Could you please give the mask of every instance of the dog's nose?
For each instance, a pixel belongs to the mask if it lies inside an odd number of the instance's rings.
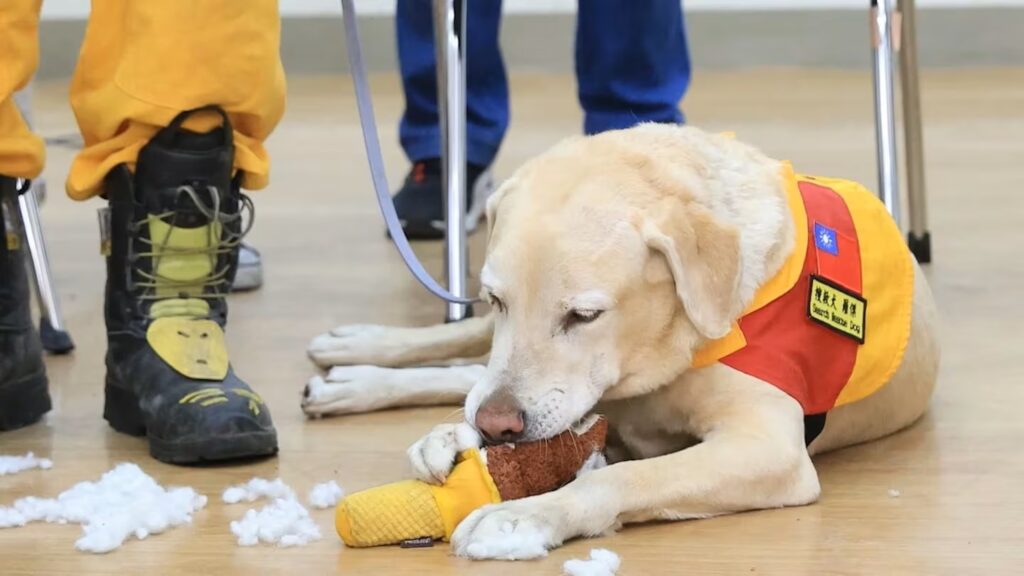
[[[524,413],[513,399],[506,397],[500,397],[491,399],[483,403],[476,414],[475,424],[487,441],[492,443],[501,442],[515,442],[521,437],[525,428],[525,420]]]

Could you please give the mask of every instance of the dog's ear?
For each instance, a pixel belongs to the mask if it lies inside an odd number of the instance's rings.
[[[646,245],[660,254],[666,259],[675,284],[676,292],[688,316],[695,327],[705,338],[716,339],[724,336],[730,331],[733,321],[742,310],[738,291],[741,261],[739,246],[739,232],[734,228],[720,223],[704,208],[677,198],[666,198],[641,217],[640,230]]]
[[[499,206],[501,202],[510,192],[515,186],[516,182],[514,177],[506,180],[488,197],[485,208],[485,217],[487,221],[487,228],[488,238],[492,237],[496,225]]]

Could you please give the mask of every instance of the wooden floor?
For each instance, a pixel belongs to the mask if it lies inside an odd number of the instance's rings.
[[[29,494],[52,496],[80,481],[94,479],[120,461],[134,461],[164,484],[188,484],[212,498],[193,526],[128,544],[106,556],[76,553],[77,526],[37,525],[0,532],[0,574],[434,574],[559,574],[564,559],[586,556],[592,547],[607,547],[622,555],[621,575],[678,574],[1024,574],[1024,380],[1021,294],[1024,277],[1024,70],[927,72],[923,78],[929,200],[936,263],[927,271],[942,309],[944,357],[940,386],[930,414],[911,430],[876,443],[824,456],[817,460],[824,492],[818,505],[693,522],[630,528],[613,537],[571,543],[541,561],[521,564],[475,563],[450,557],[447,548],[346,550],[334,534],[331,512],[314,512],[325,539],[299,549],[238,548],[228,526],[246,507],[219,504],[221,489],[257,475],[282,478],[303,494],[315,483],[334,478],[349,492],[406,476],[405,448],[434,424],[453,415],[453,408],[400,411],[307,422],[299,408],[300,389],[314,370],[303,351],[311,336],[340,323],[365,322],[417,325],[438,321],[443,308],[415,284],[386,240],[371,191],[350,84],[343,78],[291,78],[288,115],[269,144],[274,160],[272,189],[255,194],[258,220],[250,238],[266,257],[266,285],[258,292],[233,297],[229,340],[235,366],[268,399],[281,436],[279,458],[245,466],[194,469],[165,466],[149,458],[143,441],[113,433],[101,419],[104,337],[101,309],[103,276],[95,214],[99,201],[76,205],[59,194],[72,150],[52,145],[47,173],[51,195],[42,212],[67,320],[78,346],[73,356],[47,360],[55,407],[43,424],[0,436],[0,454],[34,452],[54,459],[54,469],[0,478],[0,505]],[[791,159],[804,171],[875,181],[870,77],[865,72],[755,71],[698,75],[684,105],[690,122],[714,129],[734,130],[775,156]],[[512,127],[497,166],[498,177],[507,176],[518,163],[581,127],[572,77],[515,76]],[[380,77],[373,84],[392,180],[396,184],[406,169],[393,129],[403,101],[395,78]],[[45,137],[61,137],[75,132],[63,83],[38,86],[37,123]],[[421,248],[434,270],[440,272],[439,246]],[[480,265],[480,236],[474,238],[473,261]]]

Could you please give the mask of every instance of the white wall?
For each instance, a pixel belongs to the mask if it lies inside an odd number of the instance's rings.
[[[681,0],[688,11],[738,10],[832,9],[863,10],[868,4],[868,0]],[[577,0],[504,0],[505,13],[570,13],[575,11]],[[286,16],[309,16],[341,13],[339,0],[279,0],[282,14]],[[44,19],[82,19],[88,14],[89,0],[44,0],[42,10]],[[1024,7],[1024,0],[917,0],[917,8],[975,7],[1010,6]],[[395,0],[355,0],[357,13],[364,15],[389,15],[393,13]]]

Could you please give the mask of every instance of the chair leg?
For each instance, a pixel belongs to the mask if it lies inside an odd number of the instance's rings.
[[[917,259],[922,264],[931,262],[931,239],[927,223],[924,159],[916,38],[916,12],[914,0],[899,0],[902,23],[900,55],[900,74],[903,105],[903,116],[909,216],[908,242],[910,249]]]
[[[871,0],[871,24],[873,51],[873,68],[877,146],[877,158],[881,199],[896,222],[902,229],[896,142],[893,55],[895,47],[894,22],[896,12],[894,8],[895,0]]]
[[[65,354],[74,349],[74,344],[65,327],[53,279],[39,214],[39,198],[42,189],[40,181],[34,181],[29,190],[19,196],[19,207],[33,270],[33,283],[40,308],[40,336],[44,349],[54,354]],[[26,123],[31,124],[31,84],[15,95],[15,101]]]
[[[442,179],[446,185],[445,204],[446,223],[445,268],[449,293],[460,298],[466,298],[468,257],[466,223],[466,117],[465,67],[466,45],[465,23],[466,19],[466,0],[433,0],[439,115],[442,139]],[[447,302],[446,307],[446,321],[453,322],[462,320],[472,315],[472,307],[464,304]]]

